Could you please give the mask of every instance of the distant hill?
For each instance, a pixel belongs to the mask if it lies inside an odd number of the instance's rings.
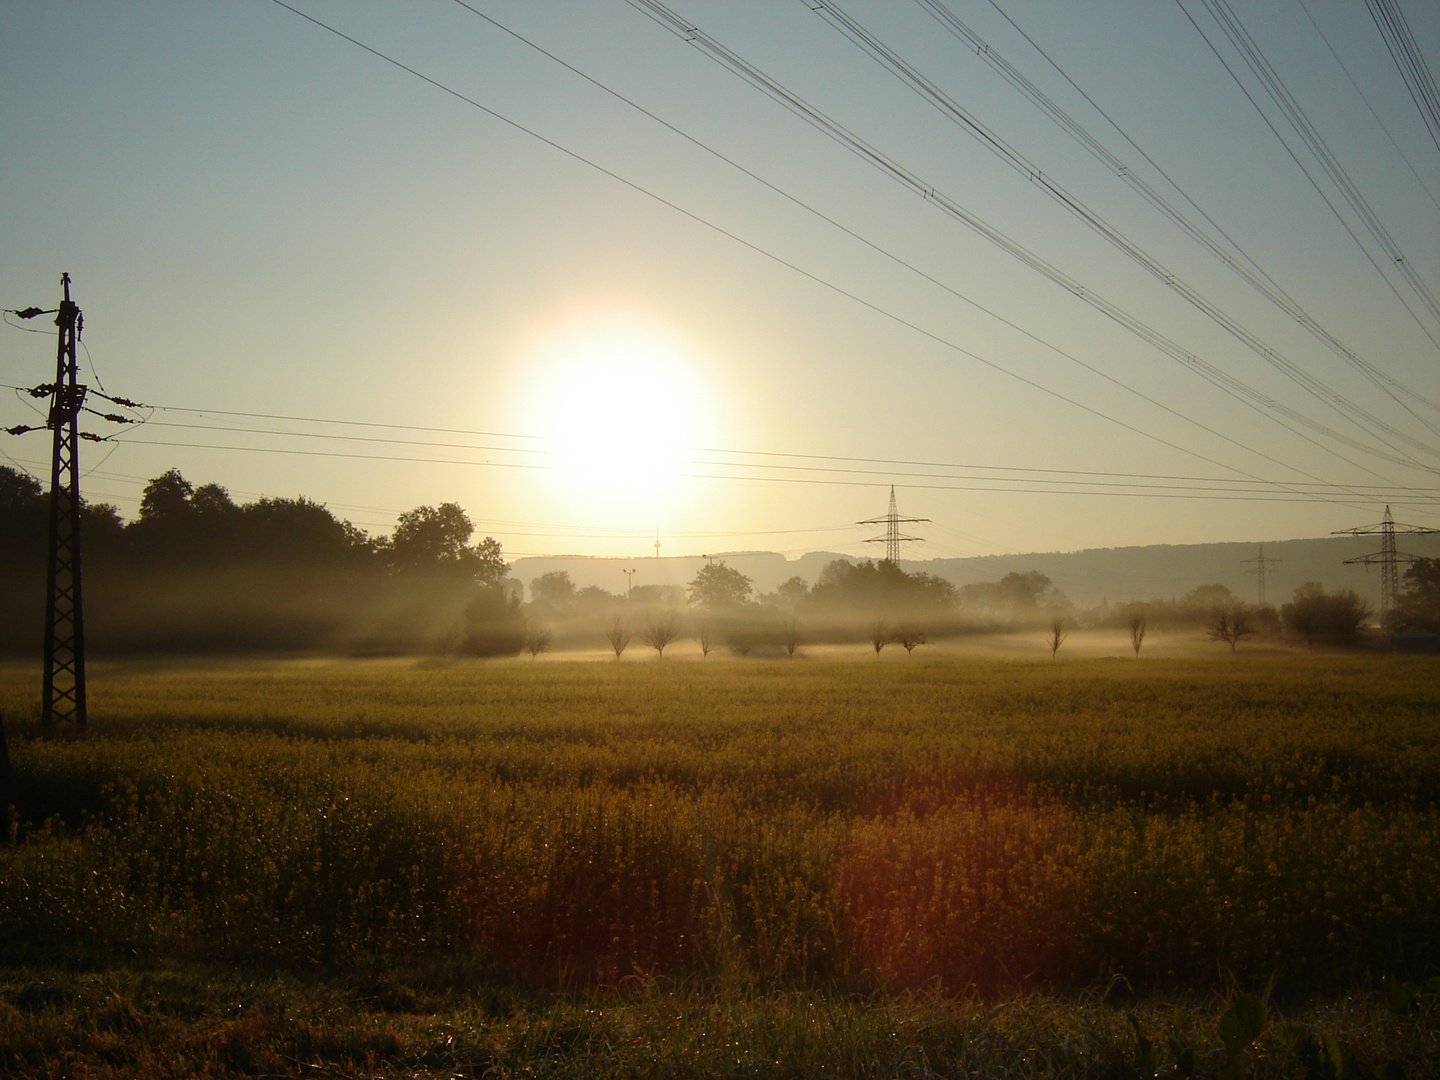
[[[900,561],[905,571],[931,573],[960,585],[997,580],[1008,573],[1037,570],[1049,577],[1079,607],[1092,607],[1104,602],[1178,598],[1199,584],[1223,583],[1241,598],[1253,602],[1257,599],[1257,578],[1250,570],[1261,546],[1256,543],[1160,545],[1012,555]],[[1379,568],[1345,564],[1345,560],[1379,551],[1379,536],[1266,541],[1263,546],[1266,559],[1279,561],[1267,574],[1267,597],[1275,605],[1287,601],[1300,583],[1318,580],[1330,590],[1351,588],[1378,607],[1380,587]],[[625,568],[635,569],[634,585],[685,585],[707,564],[705,556],[625,559],[576,556],[547,556],[516,559],[511,573],[525,584],[549,571],[566,570],[578,588],[594,584],[613,593],[625,593]],[[711,556],[751,577],[759,591],[767,592],[794,575],[814,584],[826,564],[835,559],[861,560],[834,552],[811,552],[793,560],[774,552],[724,552]],[[1440,536],[1399,537],[1400,550],[1425,557],[1440,557]]]

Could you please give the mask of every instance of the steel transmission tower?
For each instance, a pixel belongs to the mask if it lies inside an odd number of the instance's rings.
[[[1347,560],[1345,564],[1379,565],[1381,569],[1381,626],[1388,631],[1393,630],[1393,621],[1398,599],[1398,565],[1399,561],[1412,562],[1418,557],[1397,551],[1395,536],[1398,532],[1410,535],[1434,535],[1438,530],[1418,526],[1398,525],[1394,522],[1390,508],[1387,504],[1382,521],[1378,524],[1336,531],[1336,535],[1345,534],[1358,536],[1379,533],[1381,537],[1381,551]]]
[[[85,402],[86,387],[78,384],[76,339],[83,326],[83,315],[70,298],[70,279],[67,273],[62,276],[63,298],[55,319],[58,330],[56,381],[51,392],[48,424],[53,440],[49,505],[49,531],[42,724],[49,725],[58,720],[73,720],[80,731],[87,723],[80,517],[81,505],[78,462],[78,415]]]
[[[863,520],[857,523],[861,525],[885,525],[885,535],[868,539],[866,543],[884,543],[886,547],[885,561],[898,565],[900,543],[909,542],[917,542],[924,539],[916,536],[902,535],[900,531],[900,524],[925,523],[931,519],[901,517],[898,513],[894,486],[892,484],[888,512],[884,517]]]
[[[79,440],[103,442],[102,436],[78,430],[79,415],[83,410],[116,424],[136,423],[133,418],[87,409],[88,386],[79,384],[76,345],[83,331],[83,314],[71,298],[69,274],[62,274],[63,297],[57,310],[30,308],[12,312],[24,320],[53,312],[58,330],[56,373],[54,384],[43,384],[28,391],[35,399],[50,398],[45,429],[52,433],[42,716],[42,724],[49,727],[61,720],[70,720],[83,732],[87,721],[80,515],[82,506],[78,454]],[[98,392],[98,396],[126,408],[140,408],[137,403]],[[24,425],[4,429],[13,436],[38,429]]]
[[[1241,561],[1245,565],[1254,564],[1254,568],[1246,573],[1256,574],[1258,581],[1258,606],[1263,608],[1267,606],[1267,592],[1266,585],[1269,568],[1282,565],[1282,560],[1267,558],[1264,554],[1263,545],[1259,545],[1257,558]]]

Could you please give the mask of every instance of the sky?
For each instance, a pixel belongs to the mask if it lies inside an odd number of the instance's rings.
[[[1318,536],[1379,521],[1387,503],[1401,522],[1440,527],[1440,149],[1366,5],[1329,0],[1126,2],[862,0],[496,2],[320,0],[58,4],[9,0],[0,12],[0,308],[54,307],[66,271],[85,317],[81,377],[92,389],[145,404],[124,428],[87,415],[87,430],[115,438],[82,447],[85,494],[134,518],[145,483],[171,467],[244,500],[306,496],[375,534],[411,507],[455,501],[510,554],[687,555],[729,550],[871,554],[893,484],[915,558]],[[54,326],[6,314],[0,345],[0,427],[37,422],[27,387],[54,380]],[[1426,73],[1440,66],[1440,6],[1397,0]],[[48,440],[38,432],[0,436],[0,463],[47,475]]]

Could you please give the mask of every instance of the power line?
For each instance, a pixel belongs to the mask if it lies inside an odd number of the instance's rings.
[[[1236,16],[1224,0],[1200,0],[1234,48],[1315,159],[1373,239],[1382,248],[1391,265],[1405,279],[1420,302],[1436,318],[1440,318],[1440,305],[1426,282],[1408,261],[1390,234]],[[1176,0],[1177,5],[1318,193],[1432,343],[1440,349],[1440,340],[1400,293],[1389,276],[1273,123],[1233,68],[1184,5],[1183,0]]]
[[[1116,130],[1197,213],[1210,230],[1193,221],[1136,171],[1106,148],[1090,131],[1015,67],[940,0],[914,1],[1090,154],[1245,283],[1301,325],[1385,393],[1431,432],[1440,434],[1440,429],[1410,408],[1401,395],[1440,411],[1440,404],[1412,389],[1353,351],[1325,328],[1254,260],[1244,248],[1138,145],[998,4],[994,6],[1016,31]]]
[[[1298,4],[1353,88],[1364,103],[1373,118],[1420,187],[1436,208],[1440,212],[1440,201],[1420,173],[1360,85],[1312,13],[1304,0],[1297,0]]]
[[[796,205],[957,298],[1130,394],[1220,439],[1248,452],[1254,452],[1253,448],[1140,391],[1027,330],[977,302],[775,185],[707,144],[699,140],[622,94],[543,48],[528,38],[462,0],[455,0],[459,6],[549,59],[682,138]],[[1220,464],[1213,459],[1191,454],[1213,464]],[[1284,464],[1266,455],[1260,455],[1276,464]]]
[[[832,0],[802,0],[806,5],[952,124],[959,127],[1073,217],[1238,340],[1258,356],[1325,405],[1398,454],[1403,452],[1372,429],[1376,428],[1423,453],[1437,455],[1434,447],[1410,436],[1368,412],[1291,361],[1235,319],[1050,176],[1026,156],[957,101]],[[1188,233],[1205,245],[1209,240],[1196,228]],[[1127,171],[1118,160],[1112,168],[1121,176]],[[1251,283],[1266,290],[1257,277]],[[1215,246],[1212,254],[1226,255]]]
[[[1343,435],[1278,402],[1177,344],[1148,324],[1108,300],[974,214],[765,73],[697,27],[685,21],[658,0],[626,0],[631,5],[687,44],[693,47],[892,179],[937,207],[985,239],[1200,376],[1247,407],[1322,450],[1382,480],[1393,481],[1290,426],[1277,415],[1322,436],[1387,461],[1407,467],[1419,467],[1410,459],[1396,458]]]
[[[662,204],[689,219],[804,277],[809,280],[941,345],[1045,394],[1148,439],[1220,467],[1231,467],[1078,401],[977,354],[824,278],[748,240],[529,128],[306,13],[280,0],[271,1],[331,33],[577,161]],[[1334,451],[1282,424],[1306,441],[1330,453]],[[1250,451],[1285,468],[1294,468],[1259,451]],[[1077,285],[1071,290],[1078,296],[1087,297],[1086,291]],[[1361,469],[1383,479],[1378,473],[1358,465]],[[1205,364],[1197,358],[1192,358],[1196,364]],[[1311,475],[1300,469],[1294,469],[1303,475]]]
[[[420,72],[374,48],[311,16],[292,7],[283,0],[273,0],[276,4],[381,59],[432,85],[450,95],[472,106],[576,160],[593,168],[632,189],[655,200],[688,218],[717,232],[759,254],[889,319],[946,347],[969,357],[982,364],[1055,398],[1125,429],[1184,453],[1224,468],[1229,468],[1243,475],[1243,471],[1224,464],[1197,452],[1180,446],[1152,433],[1077,401],[976,354],[941,336],[925,329],[913,322],[895,314],[864,298],[829,281],[745,239],[657,194],[653,193],[636,182],[628,179],[508,118],[492,109]],[[1403,490],[1403,485],[1398,485],[1365,466],[1349,461],[1332,449],[1321,444],[1281,422],[1281,426],[1308,442],[1337,456],[1351,465]],[[1321,478],[1296,467],[1288,465],[1260,451],[1250,450],[1265,459],[1322,483]],[[1074,293],[1094,305],[1097,298],[1075,282],[1071,287]],[[1185,356],[1203,369],[1210,365],[1182,351],[1171,354],[1177,357]],[[1217,371],[1214,375],[1209,376],[1213,382],[1217,376],[1237,386],[1245,385]],[[630,0],[633,6],[660,7],[647,0]],[[1258,399],[1274,409],[1284,410],[1279,404],[1262,396]],[[1245,403],[1258,412],[1262,411],[1256,403],[1252,401]],[[1166,341],[1157,332],[1150,331],[1158,341]],[[928,193],[933,200],[939,197],[933,190]],[[977,220],[978,227],[988,228]],[[1234,396],[1233,387],[1226,390]],[[1169,343],[1174,350],[1179,348]],[[1400,462],[1409,466],[1410,462]],[[1329,431],[1321,428],[1324,433]]]
[[[1320,492],[1290,491],[1282,485],[1282,494],[1251,489],[1234,492],[1208,492],[1202,488],[1161,488],[1130,490],[1118,485],[1101,485],[1060,487],[1061,481],[1050,481],[1051,488],[1000,486],[1000,480],[991,483],[953,484],[909,483],[908,487],[918,489],[1037,494],[1043,493],[1213,500],[1247,502],[1322,503],[1358,506],[1365,493],[1354,493],[1343,499]],[[160,446],[343,459],[518,469],[534,471],[573,471],[570,467],[529,462],[483,461],[470,459],[393,455],[271,447],[132,439],[128,445]],[[847,480],[818,477],[771,476],[739,476],[732,474],[689,471],[668,471],[660,475],[678,479],[805,484],[858,487],[886,486],[884,480]],[[818,470],[846,475],[864,475],[864,470]],[[892,471],[877,470],[867,474],[880,477],[897,475]],[[1429,501],[1430,497],[1421,492],[1417,501]]]
[[[1437,149],[1440,150],[1440,95],[1422,55],[1419,51],[1401,9],[1393,0],[1366,0],[1369,10]]]
[[[1156,480],[1236,486],[1253,484],[1290,489],[1334,488],[1336,484],[1164,474],[983,465],[979,464],[747,450],[713,447],[694,447],[692,453],[745,457],[784,458],[795,460],[845,462],[888,467],[876,470],[841,469],[832,465],[818,469],[779,463],[758,464],[723,461],[691,461],[696,464],[730,467],[762,468],[894,475],[895,467],[958,470],[965,469],[1009,473],[1047,474],[1096,478],[1117,478],[1121,480]],[[551,445],[519,447],[400,439],[363,435],[345,435],[217,425],[196,425],[154,420],[151,426],[314,439],[326,439],[501,453],[554,454],[560,442],[540,436],[389,424],[379,426],[441,433],[468,434],[518,441],[542,441]],[[205,412],[158,405],[159,411]],[[1417,493],[1440,492],[1440,488],[1414,488]],[[310,417],[310,422],[357,423],[353,421],[321,421]],[[1359,491],[1391,490],[1370,488]],[[266,414],[240,414],[260,417]],[[1053,482],[1040,479],[1033,482]]]
[[[1171,407],[1015,323],[845,225],[662,118],[616,90],[545,49],[518,32],[461,0],[454,0],[458,5],[581,78],[700,149],[891,261],[927,281],[970,306],[1125,392],[1211,435],[1248,452],[1253,452],[1253,448],[1201,422],[1185,412]],[[1219,463],[1201,456],[1202,460],[1215,464]],[[1228,265],[1233,261],[1222,255]],[[1266,456],[1274,464],[1282,464]],[[1429,452],[1428,444],[1421,444]]]

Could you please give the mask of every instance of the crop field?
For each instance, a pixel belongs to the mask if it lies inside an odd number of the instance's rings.
[[[911,658],[722,662],[293,662],[91,667],[91,731],[85,739],[34,737],[36,670],[0,667],[18,821],[0,857],[0,1073],[19,1075],[1092,1076],[1440,1076],[1440,670],[1430,658],[1377,657],[967,661],[919,654]]]

